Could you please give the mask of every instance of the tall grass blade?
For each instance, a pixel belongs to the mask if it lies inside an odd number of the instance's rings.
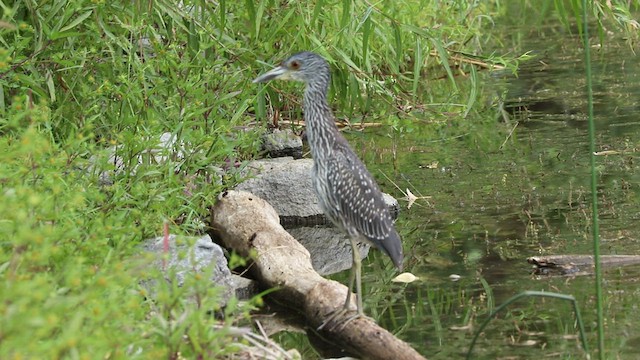
[[[569,25],[568,13],[565,7],[565,1],[563,0],[555,0],[555,4],[556,10],[563,24],[568,27]]]
[[[56,100],[55,85],[54,86],[53,76],[51,70],[47,70],[45,74],[46,80],[46,84],[49,92],[50,100],[53,104]]]
[[[343,10],[342,8],[341,28],[345,28],[347,27],[351,20],[352,12],[351,7],[352,9],[352,0],[343,0],[342,2]]]
[[[261,1],[256,12],[255,23],[255,37],[258,38],[259,36],[260,31],[261,27],[261,21],[263,17],[263,15],[265,11],[265,6],[267,5],[266,1]]]
[[[470,70],[470,77],[471,83],[469,95],[465,111],[462,118],[466,118],[473,107],[475,103],[478,96],[478,89],[479,85],[476,67],[471,65]]]
[[[430,38],[435,48],[444,67],[451,82],[452,87],[457,91],[458,90],[457,85],[448,60],[448,53],[441,42],[441,41],[435,38]]]
[[[250,32],[253,37],[255,37],[256,33],[255,25],[256,23],[256,11],[254,3],[254,1],[248,0],[246,0],[245,3],[246,10],[248,21],[248,22],[251,26],[250,28]]]
[[[76,18],[76,19],[69,24],[60,29],[60,32],[64,32],[73,28],[77,26],[90,16],[93,12],[93,10],[89,10],[84,13]]]
[[[490,286],[486,280],[487,279],[481,278],[480,277],[480,281],[486,295],[486,299],[487,305],[488,310],[493,311],[493,310],[495,306],[495,299],[493,295],[493,292]]]
[[[602,273],[600,259],[599,226],[598,213],[597,184],[596,162],[595,155],[595,126],[593,112],[593,95],[591,65],[590,47],[588,27],[588,4],[587,0],[582,0],[582,21],[583,29],[582,34],[584,47],[585,61],[585,71],[587,90],[588,118],[589,128],[589,139],[591,178],[591,189],[593,245],[593,249],[595,268],[595,282],[597,322],[598,346],[598,354],[600,360],[604,359],[604,349],[603,305],[602,282]]]
[[[5,112],[6,110],[6,105],[5,101],[4,92],[5,91],[4,87],[0,82],[0,110],[1,112]]]
[[[314,27],[317,23],[318,18],[321,12],[324,5],[324,1],[320,0],[318,1],[316,1],[313,12],[312,18],[310,24]]]
[[[372,9],[373,8],[369,7],[366,12],[362,23],[362,66],[369,70],[370,70],[369,61],[368,62],[369,43],[372,27],[372,22],[370,17]]]
[[[444,331],[441,319],[442,314],[438,310],[436,305],[439,301],[433,299],[428,302],[429,306],[432,316],[435,335],[438,340],[438,346],[442,346],[445,338]]]
[[[395,21],[392,20],[392,24],[393,30],[395,49],[394,48],[395,56],[395,61],[391,65],[394,72],[399,72],[399,68],[401,63],[402,63],[403,45],[401,31],[399,24]]]
[[[225,31],[224,30],[226,26],[226,0],[220,0],[218,4],[218,9],[220,17],[219,29],[221,33]]]
[[[414,75],[413,82],[413,89],[414,98],[418,97],[418,87],[420,82],[423,62],[422,38],[416,34],[415,52],[414,67],[413,71]]]

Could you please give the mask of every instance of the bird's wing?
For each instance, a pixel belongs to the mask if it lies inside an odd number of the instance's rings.
[[[334,148],[334,155],[328,168],[337,170],[329,172],[327,187],[329,195],[336,210],[340,213],[343,227],[352,235],[356,235],[354,230],[359,234],[363,235],[377,246],[384,249],[383,241],[389,237],[391,233],[395,232],[392,219],[379,187],[364,165],[349,147],[346,143],[337,142]]]
[[[388,255],[398,269],[402,269],[403,253],[401,239],[395,228],[390,214],[381,192],[375,180],[344,139],[338,139],[333,148],[333,154],[327,164],[326,200],[328,200],[332,219],[340,223],[350,236],[363,236],[370,242]]]

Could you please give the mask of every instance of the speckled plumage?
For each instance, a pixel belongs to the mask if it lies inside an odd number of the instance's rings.
[[[360,262],[355,253],[355,241],[362,240],[367,241],[386,253],[392,260],[395,266],[401,269],[403,257],[400,237],[395,228],[392,217],[375,180],[351,148],[336,126],[334,116],[327,102],[328,87],[330,82],[330,70],[326,61],[318,55],[310,52],[302,52],[293,55],[276,68],[256,78],[253,82],[264,82],[274,79],[296,80],[306,83],[303,105],[306,133],[314,162],[312,181],[321,206],[326,215],[333,223],[347,232],[351,238],[354,251],[354,265],[359,294],[360,292]],[[361,313],[361,299],[359,299],[359,310]]]

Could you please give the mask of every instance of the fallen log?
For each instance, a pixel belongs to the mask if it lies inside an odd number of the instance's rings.
[[[537,256],[528,258],[527,262],[534,265],[534,273],[540,275],[561,275],[565,276],[570,275],[586,275],[593,274],[595,263],[593,255],[582,255],[569,254],[565,255],[555,255]],[[634,265],[640,265],[640,255],[601,255],[600,262],[603,268],[610,268]]]
[[[310,328],[316,329],[328,319],[336,311],[343,307],[348,288],[340,283],[325,279],[315,272],[312,266],[309,252],[281,227],[277,213],[267,202],[250,193],[242,191],[226,191],[221,194],[211,213],[211,224],[215,233],[227,247],[246,257],[251,257],[254,263],[250,268],[254,277],[266,288],[277,288],[270,295],[294,308],[301,310],[305,317]],[[406,343],[378,325],[370,318],[360,318],[344,323],[345,317],[338,317],[320,330],[314,330],[324,339],[329,339],[349,353],[364,359],[425,359]],[[357,306],[352,301],[351,308],[355,311]]]

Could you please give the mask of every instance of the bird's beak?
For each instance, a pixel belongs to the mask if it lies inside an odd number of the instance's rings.
[[[253,80],[253,83],[262,83],[277,79],[285,80],[288,79],[289,71],[285,66],[279,66],[259,76]]]

